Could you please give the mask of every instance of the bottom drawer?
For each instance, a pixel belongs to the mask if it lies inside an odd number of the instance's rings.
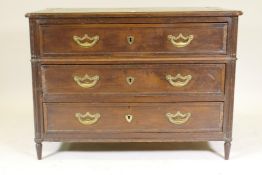
[[[44,115],[45,133],[53,133],[51,132],[60,133],[95,133],[99,132],[108,133],[121,132],[119,133],[130,132],[142,133],[145,132],[215,132],[222,131],[223,111],[223,102],[196,102],[194,103],[118,103],[107,104],[73,103],[44,103]]]

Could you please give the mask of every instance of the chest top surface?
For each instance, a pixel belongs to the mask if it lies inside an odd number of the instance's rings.
[[[126,16],[141,17],[174,16],[238,16],[242,14],[242,12],[237,10],[231,10],[220,8],[213,7],[195,8],[191,7],[183,8],[176,7],[178,8],[74,8],[76,9],[70,8],[54,8],[42,10],[26,14],[26,17],[36,18],[55,17],[104,17],[102,16],[113,17]]]

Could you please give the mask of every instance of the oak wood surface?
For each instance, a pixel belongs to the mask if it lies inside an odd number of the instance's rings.
[[[147,53],[178,54],[226,54],[227,24],[225,23],[179,23],[177,24],[99,24],[77,25],[44,25],[40,27],[40,52],[42,56],[59,55],[108,55],[115,53],[130,54],[138,52]],[[92,48],[84,48],[80,46],[73,40],[73,36],[77,36],[82,37],[86,34],[91,37],[96,35],[100,37],[98,41]],[[186,37],[190,35],[194,37],[188,47],[180,48],[175,47],[168,39],[168,35],[178,36],[181,34]],[[134,42],[130,45],[127,41],[127,36],[134,36]],[[91,42],[86,40],[82,42]]]
[[[29,19],[34,105],[35,137],[38,159],[42,158],[42,141],[79,142],[168,142],[225,140],[225,158],[228,160],[232,138],[234,92],[237,44],[238,15],[242,15],[241,11],[212,8],[174,8],[151,9],[52,9],[30,13],[26,15]],[[90,127],[80,125],[73,116],[76,110],[85,113],[86,109],[95,112],[99,110],[104,116],[99,123]],[[192,118],[185,125],[177,126],[171,125],[163,115],[168,110],[174,112],[178,110],[192,112]],[[76,74],[81,76],[88,74],[100,74],[102,80],[91,89],[80,89],[75,83],[72,76]],[[164,77],[167,73],[180,74],[192,74],[193,78],[186,86],[180,89],[172,87],[167,82]],[[92,35],[98,34],[101,38],[93,48],[81,48],[71,39],[75,35],[82,37],[86,33]],[[186,36],[193,34],[194,38],[190,44],[183,48],[175,48],[167,39],[168,33],[177,36],[181,33]],[[127,112],[136,113],[134,123],[126,123],[122,116]],[[131,86],[126,84],[125,80],[126,76],[135,76],[135,83]],[[131,46],[127,42],[126,35],[134,35],[135,41]]]
[[[68,94],[94,94],[98,95],[103,94],[119,94],[132,93],[133,95],[140,94],[148,95],[167,94],[171,95],[174,94],[178,94],[186,96],[188,94],[215,94],[219,95],[224,93],[225,64],[172,64],[152,65],[148,64],[142,65],[130,65],[109,65],[111,66],[103,65],[67,65],[65,66],[45,65],[41,67],[42,73],[42,81],[43,93],[51,95],[54,94],[59,94],[65,97]],[[90,77],[99,76],[99,79],[93,88],[84,88],[78,85],[76,81],[74,81],[74,76],[83,77],[88,74]],[[166,75],[176,76],[179,74],[184,77],[190,75],[192,78],[187,84],[182,87],[173,87],[166,78]],[[133,83],[129,85],[127,81],[127,77],[133,77],[134,79]],[[179,79],[171,82],[185,82],[186,80]]]
[[[45,132],[48,133],[83,133],[114,133],[119,132],[124,133],[137,132],[135,133],[154,132],[222,132],[223,110],[223,103],[215,102],[211,102],[209,103],[166,103],[162,104],[156,103],[140,103],[136,104],[132,103],[112,104],[108,104],[104,103],[100,104],[66,103],[44,103]],[[88,112],[93,115],[99,113],[100,117],[96,123],[89,125],[84,125],[77,120],[79,119],[75,117],[75,113],[85,114]],[[166,113],[170,113],[175,115],[178,111],[183,114],[191,113],[191,115],[185,123],[179,125],[171,123],[167,118]],[[125,117],[125,115],[132,115],[133,117],[132,121],[128,122]]]

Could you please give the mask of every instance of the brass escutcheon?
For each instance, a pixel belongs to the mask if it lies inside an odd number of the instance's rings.
[[[133,115],[128,114],[124,116],[126,117],[125,118],[128,123],[132,123],[131,122],[133,119]]]
[[[127,36],[127,41],[129,45],[132,45],[133,44],[135,39],[134,36]]]
[[[129,77],[126,77],[126,80],[129,85],[132,85],[134,83],[135,79],[135,78],[131,76],[127,76]]]

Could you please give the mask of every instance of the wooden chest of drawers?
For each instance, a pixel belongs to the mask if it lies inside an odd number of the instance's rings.
[[[228,159],[232,137],[232,124],[236,52],[238,16],[243,14],[239,11],[233,11],[211,8],[187,9],[167,9],[51,9],[28,14],[30,26],[31,56],[33,83],[35,127],[35,137],[38,159],[42,158],[42,141],[74,142],[171,142],[204,141],[225,141],[225,159]]]

